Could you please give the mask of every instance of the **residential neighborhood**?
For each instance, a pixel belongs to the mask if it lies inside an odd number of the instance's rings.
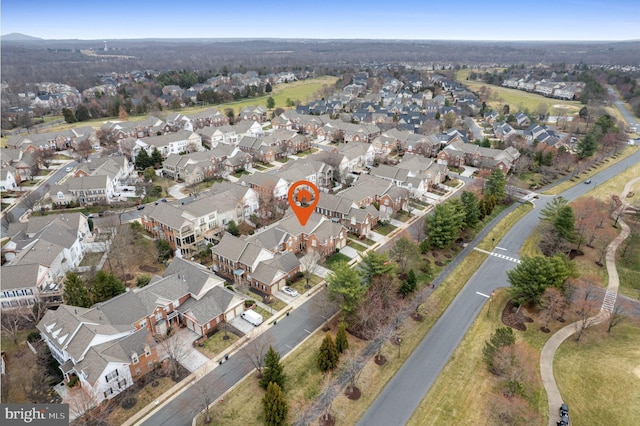
[[[3,385],[12,383],[1,403],[17,395],[34,403],[68,404],[70,424],[91,424],[102,417],[107,424],[205,424],[213,412],[216,424],[384,424],[416,422],[418,412],[440,424],[428,389],[455,384],[446,368],[471,368],[491,386],[473,400],[488,424],[520,424],[515,411],[536,424],[566,421],[566,401],[538,381],[556,361],[567,362],[563,351],[541,349],[556,333],[581,339],[589,328],[608,324],[608,330],[588,334],[598,346],[624,314],[622,329],[632,341],[639,316],[632,258],[638,251],[635,236],[623,244],[620,234],[637,236],[638,153],[630,120],[620,109],[615,79],[589,79],[583,72],[636,73],[636,68],[589,68],[581,64],[493,64],[355,61],[328,66],[230,67],[223,70],[153,69],[99,72],[90,86],[40,82],[20,87],[0,152],[0,189],[2,193],[1,304],[3,341]],[[269,423],[266,401],[276,385],[285,403],[284,418]],[[103,47],[82,50],[79,55],[131,58],[105,41]],[[291,195],[301,181],[317,190],[313,198],[296,199]],[[35,367],[16,379],[16,352]],[[487,350],[462,355],[458,346],[464,338]],[[593,99],[596,84],[611,91],[609,100]],[[44,123],[18,127],[25,114]],[[460,421],[483,422],[466,408]],[[528,373],[506,380],[515,364]],[[531,292],[523,276],[543,281]],[[548,394],[549,410],[532,398]],[[495,414],[488,409],[490,399],[502,402]],[[306,223],[297,216],[298,209],[308,209]],[[470,382],[479,387],[476,374],[465,372]],[[64,118],[58,124],[46,115]]]

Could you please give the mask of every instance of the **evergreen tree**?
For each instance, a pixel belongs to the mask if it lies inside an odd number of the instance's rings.
[[[95,275],[92,291],[93,303],[103,302],[112,298],[126,291],[126,287],[122,282],[112,274],[101,270]]]
[[[85,121],[90,119],[91,117],[89,112],[86,106],[82,104],[81,104],[77,107],[75,115],[78,122],[79,121]]]
[[[524,256],[521,263],[517,265],[514,269],[507,271],[507,278],[512,287],[508,290],[516,303],[523,304],[529,303],[534,304],[539,304],[543,293],[547,288],[552,287],[562,290],[563,285],[567,278],[575,275],[575,271],[573,263],[564,256],[560,255],[556,255],[550,258],[543,256],[536,256],[532,257]]]
[[[268,97],[266,101],[266,105],[267,109],[273,109],[275,106],[275,101],[272,96]]]
[[[465,208],[465,224],[471,227],[478,223],[481,215],[480,210],[478,197],[472,192],[468,191],[464,191],[461,196],[461,201]]]
[[[157,254],[157,258],[159,262],[163,262],[170,259],[173,254],[173,250],[168,242],[164,238],[156,241]]]
[[[74,272],[67,273],[64,283],[64,290],[63,297],[64,303],[68,305],[87,308],[91,306],[91,300],[88,291],[81,278]]]
[[[336,338],[335,342],[338,353],[343,353],[347,350],[349,345],[347,337],[345,322],[341,322],[339,325],[337,335],[336,333]]]
[[[403,281],[399,289],[399,293],[405,297],[416,290],[417,286],[417,279],[414,271],[411,268],[408,273],[408,276],[407,280]]]
[[[284,389],[284,385],[286,380],[286,376],[284,372],[284,368],[280,361],[280,355],[270,346],[264,358],[264,364],[263,375],[260,380],[260,385],[267,390],[269,383],[276,383],[279,387],[279,389]]]
[[[502,203],[504,200],[506,192],[506,178],[505,174],[501,171],[495,167],[492,171],[486,182],[485,193],[485,197],[493,195],[495,199],[496,203]]]
[[[358,270],[349,266],[346,262],[338,262],[334,267],[332,272],[327,275],[326,279],[328,292],[331,297],[339,303],[343,314],[347,317],[355,311],[362,301],[366,292],[366,288],[362,283],[362,277]]]
[[[265,93],[271,93],[272,91],[272,87],[270,83],[268,81],[265,86],[265,90],[264,88]]]
[[[425,220],[427,233],[429,238],[430,246],[437,249],[444,248],[456,239],[459,235],[464,226],[464,222],[466,214],[465,210],[460,200],[456,199],[450,199],[444,203],[436,205],[432,215],[427,216]]]
[[[62,112],[65,122],[69,123],[73,123],[76,122],[76,118],[74,112],[72,111],[68,108],[64,108],[63,107]]]
[[[568,205],[563,206],[558,210],[557,215],[553,223],[553,226],[558,235],[570,242],[573,242],[575,239],[575,215],[572,207]]]
[[[156,147],[154,147],[150,158],[150,166],[155,168],[161,166],[164,160],[161,153],[159,151]]]
[[[597,142],[595,138],[591,132],[577,142],[577,154],[580,159],[588,158],[594,154],[597,148]]]
[[[485,341],[485,345],[483,349],[483,358],[490,372],[495,372],[495,356],[502,347],[513,345],[515,342],[515,336],[512,329],[509,327],[499,327],[491,337],[489,341]]]
[[[136,157],[135,162],[135,167],[140,170],[143,170],[151,166],[152,166],[151,159],[146,151],[147,150],[141,149]]]
[[[378,253],[374,251],[369,251],[362,256],[362,261],[359,265],[359,268],[367,284],[370,284],[375,277],[393,273],[394,265],[389,260],[387,253]]]
[[[227,229],[229,233],[235,236],[239,236],[240,234],[237,224],[236,225],[235,221],[231,220],[228,224],[228,229]]]
[[[337,366],[339,359],[339,353],[337,349],[333,339],[330,333],[327,333],[320,347],[318,355],[318,365],[321,371],[325,372],[333,369]]]
[[[265,394],[262,401],[264,410],[265,424],[268,426],[285,426],[288,413],[288,404],[278,384],[272,382],[267,385]]]

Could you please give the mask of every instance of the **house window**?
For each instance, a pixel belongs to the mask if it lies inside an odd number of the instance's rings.
[[[133,364],[137,364],[139,360],[137,354],[133,354],[132,357],[132,362]]]
[[[152,361],[148,361],[148,367],[151,368],[153,364],[153,362]]]
[[[145,328],[147,326],[147,322],[146,319],[141,321],[140,320],[139,326],[140,324],[140,328]]]
[[[108,382],[119,375],[118,370],[116,369],[105,376],[105,381]]]
[[[141,371],[140,368],[136,368],[135,372],[135,376],[141,375],[140,374]]]

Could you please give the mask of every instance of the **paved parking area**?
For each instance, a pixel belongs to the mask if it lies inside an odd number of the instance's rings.
[[[243,334],[247,334],[254,330],[255,326],[247,321],[243,319],[242,319],[239,314],[238,316],[231,320],[230,324]]]

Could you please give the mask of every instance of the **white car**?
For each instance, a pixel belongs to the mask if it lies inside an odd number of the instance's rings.
[[[65,170],[66,172],[70,172],[74,169],[71,167],[66,167]]]
[[[292,297],[295,297],[299,295],[299,293],[293,288],[288,286],[284,286],[282,290],[284,293]]]

